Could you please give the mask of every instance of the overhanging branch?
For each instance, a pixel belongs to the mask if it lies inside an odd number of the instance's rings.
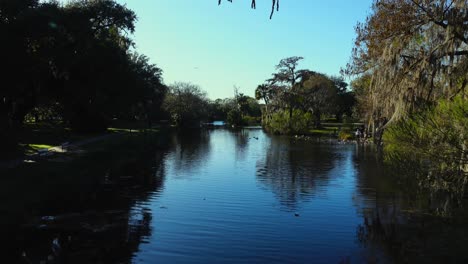
[[[280,0],[272,0],[272,6],[270,16],[270,18],[271,20],[274,13],[276,8],[276,11],[279,11],[279,4]],[[256,0],[251,0],[251,7],[252,9],[256,9]],[[222,2],[222,0],[218,0],[218,4],[219,6]],[[227,1],[232,3],[232,0],[227,0]]]

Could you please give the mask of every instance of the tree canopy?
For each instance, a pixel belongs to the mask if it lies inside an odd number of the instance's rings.
[[[468,156],[467,151],[468,117],[467,113],[468,57],[468,4],[466,0],[375,0],[371,12],[364,23],[358,24],[356,28],[357,36],[350,62],[344,72],[357,76],[352,85],[355,89],[360,111],[373,129],[375,141],[384,146],[386,157],[394,164],[402,165],[407,161],[411,161],[410,168],[419,172],[412,176],[419,177],[420,185],[452,192],[457,189],[465,190],[468,174],[467,164]]]
[[[27,0],[9,1],[1,0],[0,5],[0,33],[6,41],[0,43],[2,54],[2,85],[0,91],[0,137],[8,144],[16,142],[14,137],[21,128],[26,115],[39,108],[53,107],[57,117],[69,124],[73,129],[83,131],[95,131],[105,129],[109,120],[115,117],[148,118],[148,111],[159,107],[166,89],[162,81],[161,69],[150,63],[147,57],[134,53],[130,49],[133,44],[130,34],[134,32],[136,17],[134,12],[113,0],[91,1],[80,0],[61,5],[55,1],[43,1]]]
[[[190,83],[178,82],[169,86],[170,89],[165,98],[163,106],[165,110],[169,113],[174,124],[184,127],[199,127],[201,122],[208,118],[208,100],[205,92],[198,86]]]
[[[451,99],[459,93],[466,97],[466,87],[468,83],[468,25],[466,24],[468,13],[466,0],[379,0],[374,2],[371,13],[364,23],[359,23],[356,28],[357,36],[351,60],[344,72],[351,75],[366,76],[370,78],[369,89],[373,119],[384,118],[393,121],[403,117],[409,113],[441,98]]]
[[[262,99],[265,103],[264,116],[264,124],[268,129],[270,121],[275,114],[281,112],[281,116],[287,119],[289,127],[287,133],[294,132],[294,123],[301,122],[304,126],[308,126],[307,122],[297,119],[305,118],[305,116],[301,117],[301,113],[309,113],[307,118],[311,120],[310,113],[314,118],[314,127],[321,127],[321,116],[324,114],[334,114],[340,119],[343,114],[351,115],[354,104],[354,94],[347,90],[347,85],[341,77],[330,77],[324,74],[305,69],[298,69],[299,63],[304,58],[299,56],[284,58],[275,67],[277,71],[265,83],[258,86],[255,92],[256,100]]]

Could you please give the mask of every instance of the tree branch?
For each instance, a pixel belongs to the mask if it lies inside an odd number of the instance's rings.
[[[270,19],[272,19],[272,17],[275,11],[275,7],[277,12],[279,11],[279,1],[281,0],[272,0],[272,6],[270,15]],[[256,9],[256,0],[251,0],[251,7],[252,9]],[[222,1],[223,0],[218,0],[218,5],[221,5]],[[232,3],[232,0],[226,0],[228,1]]]

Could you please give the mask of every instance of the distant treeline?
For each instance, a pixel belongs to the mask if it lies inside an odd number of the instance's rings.
[[[163,103],[163,113],[166,119],[170,120],[175,125],[185,127],[199,127],[202,122],[213,121],[224,121],[233,126],[238,126],[260,124],[261,118],[261,106],[256,99],[238,92],[238,88],[234,87],[234,96],[230,98],[211,100],[208,99],[205,92],[198,86],[190,83],[178,82],[169,86],[169,90]]]

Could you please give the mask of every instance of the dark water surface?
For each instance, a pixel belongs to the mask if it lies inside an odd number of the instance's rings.
[[[168,135],[164,140],[167,144],[151,154],[147,161],[134,160],[118,168],[101,173],[98,190],[87,194],[78,201],[72,201],[55,210],[40,210],[35,221],[15,233],[16,248],[9,251],[20,255],[24,250],[34,261],[54,253],[52,240],[57,238],[60,243],[59,260],[66,263],[358,263],[437,262],[460,263],[467,262],[468,219],[463,209],[449,216],[434,215],[434,211],[451,206],[446,200],[419,193],[409,185],[389,176],[381,167],[372,148],[326,141],[321,142],[299,141],[292,138],[266,135],[262,130],[253,128],[236,131],[217,129]]]

